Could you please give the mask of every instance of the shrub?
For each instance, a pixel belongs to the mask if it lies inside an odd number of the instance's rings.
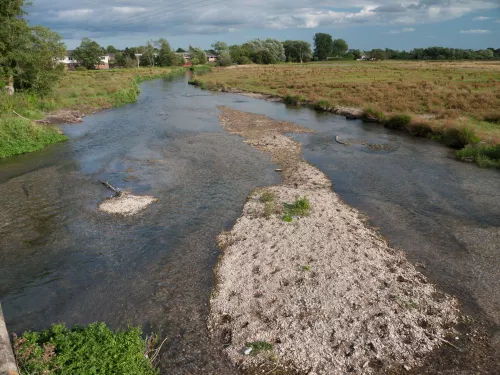
[[[310,204],[307,198],[305,197],[303,198],[297,198],[293,204],[289,204],[285,203],[284,206],[284,213],[283,220],[287,222],[292,222],[294,216],[308,216],[310,209]]]
[[[385,119],[385,114],[381,111],[375,109],[371,107],[368,107],[363,111],[362,118],[365,121],[384,121]]]
[[[267,342],[263,341],[258,341],[256,342],[247,342],[245,345],[248,347],[252,348],[252,352],[251,353],[252,355],[256,355],[264,351],[269,351],[273,349],[273,345]]]
[[[75,71],[87,71],[87,68],[84,66],[77,66],[75,69]]]
[[[326,100],[318,100],[320,101],[316,101],[314,105],[314,108],[318,110],[327,110],[330,106],[328,101]]]
[[[300,103],[306,101],[306,99],[304,96],[300,95],[296,95],[292,96],[288,94],[284,97],[284,101],[286,104],[293,105],[300,105]]]
[[[70,330],[63,324],[53,326],[48,330],[41,332],[27,332],[14,340],[14,348],[19,367],[24,373],[38,375],[53,373],[59,375],[87,375],[91,374],[114,375],[156,375],[157,371],[153,369],[149,360],[145,357],[146,341],[141,337],[142,333],[140,328],[132,327],[127,330],[113,332],[104,323],[93,323],[86,327],[77,326]]]
[[[398,114],[400,115],[395,115],[390,117],[385,123],[384,125],[386,128],[393,129],[402,129],[407,128],[411,121],[411,116],[403,114]]]
[[[458,128],[448,128],[444,130],[443,135],[443,142],[448,146],[452,148],[459,149],[463,148],[468,145],[472,145],[476,144],[481,140],[477,137],[472,129],[465,127],[460,127]]]
[[[500,168],[500,145],[496,145],[492,146],[488,145],[478,146],[471,146],[469,145],[463,149],[456,152],[456,155],[459,160],[468,161],[473,161],[477,163],[480,167],[491,167]]]
[[[410,134],[414,136],[430,138],[433,133],[433,131],[431,127],[428,122],[422,121],[412,121],[407,127],[408,130]]]
[[[263,203],[272,202],[275,198],[275,194],[271,192],[265,191],[267,192],[262,193],[261,198],[260,196],[260,201]]]

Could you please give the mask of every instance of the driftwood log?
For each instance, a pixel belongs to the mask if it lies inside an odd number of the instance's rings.
[[[107,187],[107,188],[115,193],[115,197],[118,197],[122,195],[123,193],[123,192],[116,188],[112,186],[109,182],[105,181],[101,181],[102,184]]]

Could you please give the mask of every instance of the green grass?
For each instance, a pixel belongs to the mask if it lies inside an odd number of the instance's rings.
[[[152,375],[158,374],[144,354],[147,349],[147,343],[142,337],[141,329],[137,327],[131,327],[126,330],[113,332],[104,323],[95,323],[85,327],[75,327],[69,330],[63,325],[53,325],[51,329],[40,332],[27,332],[14,340],[14,349],[20,370],[22,374],[39,375],[51,374],[58,375]]]
[[[482,145],[478,146],[468,146],[463,149],[456,152],[457,158],[460,160],[469,161],[473,161],[481,167],[488,168],[500,168],[500,145],[491,146],[487,145]]]
[[[7,118],[0,118],[0,159],[11,156],[34,151],[39,150],[48,145],[66,140],[66,136],[59,134],[57,129],[51,126],[42,125],[38,125],[28,120],[18,118],[11,117]]]
[[[260,197],[260,201],[263,203],[271,202],[274,201],[275,197],[275,194],[271,192],[265,191],[267,192],[262,193],[262,194]]]
[[[398,115],[394,115],[390,117],[389,118],[385,123],[384,126],[390,129],[404,129],[408,127],[412,120],[411,116],[404,114],[400,114]]]
[[[273,349],[273,345],[264,341],[258,341],[254,342],[247,342],[245,345],[248,347],[252,348],[252,352],[251,353],[252,355],[256,355],[262,352],[270,351]]]
[[[286,222],[292,222],[294,217],[301,217],[309,215],[310,208],[310,204],[306,197],[302,198],[297,198],[293,204],[284,203],[284,213],[283,220]]]
[[[444,143],[448,146],[452,148],[459,149],[463,148],[468,145],[473,145],[479,143],[480,139],[471,128],[464,126],[460,127],[448,128],[444,130],[442,139]]]

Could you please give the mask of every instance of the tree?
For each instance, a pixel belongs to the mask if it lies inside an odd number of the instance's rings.
[[[229,51],[222,51],[218,56],[218,57],[217,61],[220,66],[228,66],[232,65],[232,60]]]
[[[252,62],[249,57],[250,53],[248,49],[241,45],[233,45],[229,47],[229,52],[233,63],[240,64],[248,64]]]
[[[348,52],[350,55],[351,53],[354,59],[358,59],[362,57],[364,55],[363,51],[362,51],[358,49],[350,49]]]
[[[187,52],[183,49],[181,48],[179,48],[175,51],[178,53],[184,53]]]
[[[193,65],[205,64],[207,61],[206,53],[200,48],[189,46],[189,53],[191,57],[191,61]]]
[[[57,66],[56,61],[64,55],[65,47],[59,36],[48,29],[40,26],[30,28],[24,17],[28,14],[22,9],[26,5],[24,0],[0,0],[0,83],[5,79],[7,86],[7,91],[10,95],[14,94],[15,89],[33,89],[42,95],[48,92],[59,80],[63,73],[61,67]]]
[[[327,60],[328,57],[332,55],[333,46],[333,42],[331,34],[321,33],[316,33],[314,37],[314,55],[317,59],[322,61]]]
[[[282,43],[275,39],[269,38],[265,40],[255,39],[243,44],[243,48],[248,50],[250,59],[255,63],[262,64],[272,64],[285,61],[285,51]]]
[[[162,38],[157,42],[159,48],[157,61],[159,66],[170,66],[174,65],[175,55],[175,54],[172,50],[168,41]]]
[[[114,46],[110,45],[106,48],[106,49],[108,53],[112,53],[115,54],[119,52]]]
[[[96,66],[101,64],[102,60],[102,57],[106,54],[106,50],[100,46],[97,42],[93,41],[88,38],[84,38],[82,41],[80,46],[73,51],[73,56],[80,64],[88,69],[95,69]]]
[[[282,43],[285,51],[286,60],[290,62],[299,62],[301,63],[305,61],[310,61],[312,57],[311,44],[305,41],[295,40],[288,40]]]
[[[229,52],[229,46],[224,42],[218,41],[210,46],[212,47],[212,48],[216,56],[220,56],[222,52]]]
[[[342,39],[334,39],[332,45],[332,52],[333,56],[340,57],[344,55],[345,55],[348,50],[348,44]]]

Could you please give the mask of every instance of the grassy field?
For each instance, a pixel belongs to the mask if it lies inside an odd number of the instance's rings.
[[[449,128],[469,128],[486,144],[500,144],[500,62],[418,62],[410,61],[364,62],[347,62],[274,65],[270,66],[256,65],[233,68],[218,68],[208,75],[197,77],[198,81],[208,89],[235,88],[253,92],[275,95],[296,102],[306,102],[319,107],[352,107],[364,109],[383,118],[404,114],[411,115],[411,126],[430,127],[435,135]]]
[[[57,133],[57,128],[45,125],[39,125],[26,120],[36,120],[43,119],[46,114],[61,109],[71,109],[78,110],[85,114],[91,113],[99,110],[116,107],[136,101],[139,94],[138,84],[142,81],[171,76],[182,73],[184,69],[164,68],[144,68],[140,69],[128,69],[99,71],[67,72],[50,97],[41,98],[32,93],[17,93],[13,96],[7,96],[4,92],[0,93],[0,158],[33,151],[40,149],[51,143],[62,141],[67,138]],[[22,119],[13,113],[15,111],[27,119]]]

